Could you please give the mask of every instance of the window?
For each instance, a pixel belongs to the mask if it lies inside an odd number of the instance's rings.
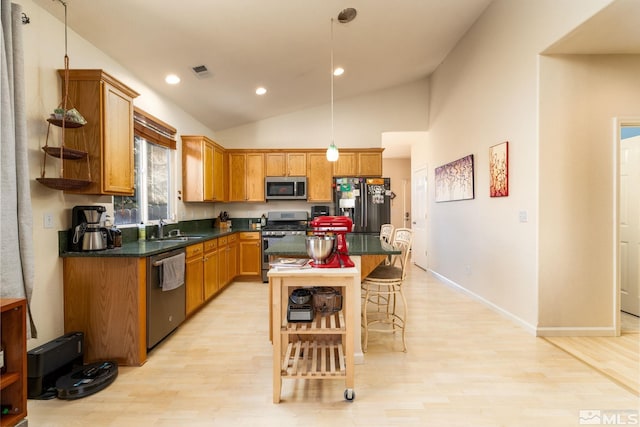
[[[135,134],[134,141],[135,171],[134,196],[114,196],[114,208],[115,224],[122,225],[172,218],[175,211],[171,197],[172,179],[172,161],[175,148],[175,129],[136,108],[134,115]]]

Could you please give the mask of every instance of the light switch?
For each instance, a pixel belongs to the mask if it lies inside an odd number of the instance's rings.
[[[519,211],[519,220],[521,223],[525,223],[528,222],[528,215],[527,211]]]
[[[54,223],[53,214],[51,213],[44,213],[43,218],[43,227],[46,228],[52,228],[54,227]]]

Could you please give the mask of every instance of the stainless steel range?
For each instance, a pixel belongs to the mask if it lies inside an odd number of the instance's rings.
[[[274,211],[268,213],[266,225],[262,227],[261,233],[262,239],[262,279],[264,283],[268,282],[267,273],[269,269],[269,256],[265,255],[265,251],[271,245],[287,236],[298,235],[305,235],[307,230],[308,214],[306,211]]]

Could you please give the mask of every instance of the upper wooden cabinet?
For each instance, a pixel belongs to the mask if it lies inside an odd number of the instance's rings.
[[[265,153],[265,176],[306,176],[306,155],[307,155],[306,151],[298,151],[294,152],[269,152]]]
[[[382,176],[382,153],[383,149],[365,149],[349,151],[345,150],[340,150],[340,155],[338,161],[333,164],[333,176],[367,176],[378,177]]]
[[[107,195],[132,195],[134,191],[134,130],[133,119],[134,111],[133,100],[139,94],[100,69],[78,69],[69,71],[69,86],[68,91],[70,104],[69,108],[76,108],[87,121],[81,132],[65,132],[65,147],[88,152],[90,173],[92,183],[86,187],[76,190],[66,190],[73,193]],[[86,180],[88,175],[87,162],[81,161],[64,161],[64,178]],[[64,70],[57,70],[62,80],[62,93],[64,93]]]
[[[204,136],[196,136],[182,135],[182,171],[183,201],[188,202],[212,202],[225,200],[224,150],[215,142]]]
[[[265,175],[264,158],[264,153],[247,152],[243,150],[229,152],[228,156],[229,172],[229,188],[228,201],[241,201],[262,202],[265,200],[264,193],[264,179]]]
[[[307,197],[307,202],[331,202],[333,194],[332,187],[333,182],[332,175],[332,163],[327,160],[325,152],[311,152],[307,154],[307,184],[308,188]]]
[[[344,150],[340,150],[338,159],[333,165],[333,176],[357,176],[358,174],[357,153],[353,152],[348,152]]]

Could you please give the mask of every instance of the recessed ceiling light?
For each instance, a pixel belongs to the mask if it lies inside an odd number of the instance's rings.
[[[339,76],[343,74],[345,70],[341,67],[336,67],[334,71],[334,76]]]
[[[174,74],[170,74],[165,77],[165,82],[168,84],[174,85],[179,83],[180,82],[180,78],[176,75]]]
[[[262,87],[258,87],[255,92],[258,95],[262,95],[266,94],[267,90],[266,88]]]

